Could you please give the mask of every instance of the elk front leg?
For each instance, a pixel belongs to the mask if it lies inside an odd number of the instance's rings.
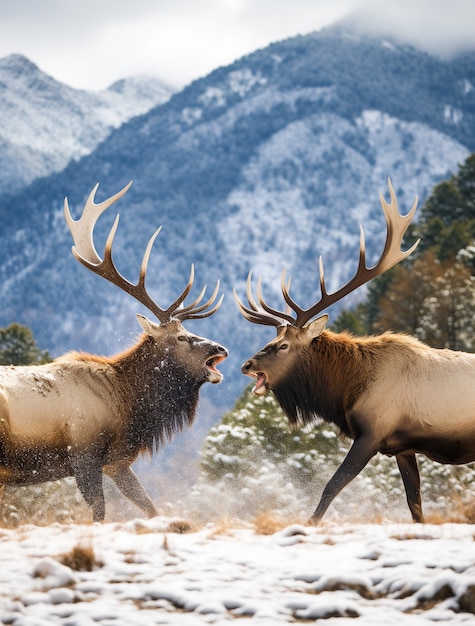
[[[123,461],[103,467],[104,473],[111,478],[123,494],[150,518],[159,515],[152,501],[148,495],[135,474],[127,462]]]
[[[422,508],[420,492],[420,478],[419,471],[415,454],[411,453],[396,454],[396,458],[403,481],[406,493],[407,501],[410,510],[414,521],[420,523],[424,523],[424,517],[422,512]]]
[[[90,456],[84,457],[75,457],[71,459],[71,462],[76,483],[84,499],[92,511],[94,522],[100,522],[104,520],[105,514],[105,504],[102,481],[102,468],[101,463],[95,458]]]
[[[322,518],[331,503],[341,490],[350,482],[354,479],[376,453],[377,449],[373,438],[361,437],[355,440],[343,462],[325,487],[318,505],[311,517],[308,523],[316,525]]]

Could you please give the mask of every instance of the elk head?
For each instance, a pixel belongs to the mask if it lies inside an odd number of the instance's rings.
[[[319,259],[319,272],[321,296],[319,300],[307,309],[300,308],[290,295],[290,280],[286,280],[285,269],[282,273],[281,288],[283,297],[287,307],[285,311],[279,311],[268,306],[263,299],[260,278],[257,283],[257,303],[252,293],[252,269],[248,274],[246,295],[248,300],[248,306],[243,304],[234,289],[235,299],[243,316],[252,323],[275,326],[277,330],[277,337],[242,365],[241,369],[244,374],[257,379],[253,390],[255,394],[260,395],[274,389],[291,374],[294,378],[298,378],[298,369],[306,360],[306,353],[314,342],[323,332],[329,316],[325,314],[316,319],[312,319],[324,310],[361,286],[385,272],[410,255],[418,245],[419,240],[407,251],[401,251],[402,240],[417,207],[417,196],[409,214],[402,216],[399,212],[394,191],[390,180],[388,180],[391,202],[388,204],[380,193],[381,206],[386,217],[387,231],[385,245],[379,261],[371,268],[366,267],[365,242],[363,229],[360,225],[360,248],[358,268],[352,279],[342,287],[333,293],[328,293],[326,289],[322,258]]]
[[[215,367],[229,355],[225,348],[216,343],[188,332],[181,323],[186,320],[205,318],[215,313],[222,304],[223,294],[215,304],[219,289],[219,281],[210,297],[203,303],[206,287],[204,286],[197,298],[187,306],[183,303],[193,287],[194,280],[194,266],[192,265],[188,282],[181,294],[166,308],[161,308],[151,297],[144,286],[150,254],[155,240],[161,230],[160,226],[151,237],[144,254],[137,284],[130,283],[117,270],[112,258],[112,246],[119,221],[119,215],[117,215],[106,242],[103,260],[97,252],[93,240],[94,227],[101,214],[111,205],[124,195],[132,183],[130,183],[113,196],[98,204],[93,201],[99,184],[91,191],[80,218],[75,221],[71,216],[66,197],[64,203],[65,218],[74,240],[72,251],[77,260],[88,269],[109,281],[130,295],[143,305],[157,317],[159,324],[152,321],[141,315],[136,316],[144,332],[152,341],[157,359],[164,357],[162,350],[166,350],[167,358],[174,358],[174,362],[185,364],[188,371],[196,381],[218,383],[222,380],[222,374]]]

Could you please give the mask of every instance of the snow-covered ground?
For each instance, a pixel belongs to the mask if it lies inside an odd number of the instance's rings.
[[[14,530],[0,530],[1,553],[0,586],[0,623],[18,626],[90,626],[94,624],[140,626],[163,624],[186,626],[214,624],[272,625],[290,623],[310,623],[324,618],[326,626],[402,624],[412,626],[441,622],[451,624],[475,624],[475,528],[467,524],[417,525],[409,524],[346,524],[324,523],[316,529],[294,523],[273,528],[263,522],[246,525],[230,522],[213,523],[181,534],[175,531],[186,529],[186,524],[175,524],[171,518],[158,517],[153,520],[84,525],[23,526]],[[77,562],[84,567],[89,559],[95,565],[91,571],[78,570]]]

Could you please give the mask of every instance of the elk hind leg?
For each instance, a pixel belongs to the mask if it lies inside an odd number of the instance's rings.
[[[395,455],[405,488],[407,501],[410,510],[414,521],[420,523],[424,523],[420,491],[420,476],[416,458],[414,453],[403,453]]]
[[[159,515],[152,501],[141,484],[139,480],[127,462],[123,461],[103,467],[104,473],[111,478],[123,494],[150,518]]]

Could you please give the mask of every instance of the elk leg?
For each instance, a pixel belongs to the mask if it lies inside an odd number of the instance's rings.
[[[106,466],[103,469],[104,473],[111,478],[123,494],[139,508],[150,518],[159,515],[152,501],[148,495],[135,474],[127,462],[121,462]]]
[[[84,499],[92,511],[94,522],[100,522],[104,520],[105,514],[105,504],[102,481],[102,468],[100,464],[97,460],[82,457],[70,459],[77,485]]]
[[[318,505],[311,517],[308,523],[316,525],[322,518],[331,503],[338,494],[348,483],[352,481],[367,464],[372,457],[376,454],[377,450],[374,440],[366,437],[360,437],[354,441],[347,455],[342,463],[325,487]]]
[[[424,523],[424,517],[422,512],[422,508],[420,492],[420,478],[419,471],[415,454],[411,453],[396,454],[396,458],[405,488],[408,505],[412,515],[413,520],[420,523]]]

